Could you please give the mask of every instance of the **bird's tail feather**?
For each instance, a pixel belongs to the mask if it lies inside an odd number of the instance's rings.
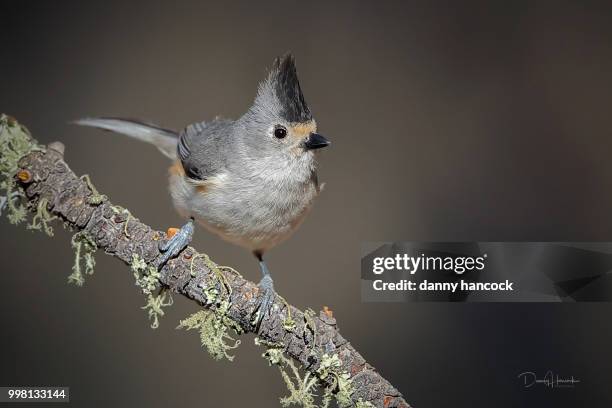
[[[177,159],[177,149],[178,137],[177,133],[171,130],[161,128],[155,125],[128,119],[114,118],[82,118],[71,123],[83,126],[93,127],[122,134],[150,143],[157,147],[164,155],[173,160]]]

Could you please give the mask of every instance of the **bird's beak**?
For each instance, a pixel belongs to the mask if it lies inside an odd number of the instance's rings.
[[[312,150],[322,148],[328,146],[331,142],[323,136],[316,133],[312,133],[304,140],[303,145],[306,150]]]

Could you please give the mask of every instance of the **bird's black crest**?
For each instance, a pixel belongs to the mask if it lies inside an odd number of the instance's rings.
[[[285,56],[275,59],[272,70],[274,89],[282,107],[282,115],[288,122],[306,122],[312,120],[312,116],[302,93],[297,75],[295,64],[295,60],[292,54],[286,54]]]

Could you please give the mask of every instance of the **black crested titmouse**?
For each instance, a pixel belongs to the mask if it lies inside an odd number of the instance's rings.
[[[192,239],[194,219],[221,238],[249,249],[258,258],[263,276],[260,285],[265,292],[260,306],[259,323],[268,310],[273,298],[273,283],[263,258],[263,254],[290,236],[300,224],[320,191],[316,171],[315,151],[330,144],[327,139],[316,132],[317,127],[300,88],[293,56],[288,54],[275,60],[267,78],[260,84],[254,103],[242,117],[234,121],[221,119],[189,125],[179,133],[141,122],[115,118],[88,118],[79,120],[74,123],[121,133],[153,144],[166,156],[175,162],[170,168],[169,184],[174,206],[189,222],[159,248],[164,252],[160,267],[183,250]]]

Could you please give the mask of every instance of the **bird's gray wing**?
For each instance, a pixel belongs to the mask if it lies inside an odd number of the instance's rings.
[[[187,176],[195,180],[205,180],[221,172],[225,167],[225,156],[223,148],[225,139],[229,138],[229,132],[232,122],[227,120],[215,120],[207,123],[203,122],[190,125],[185,128],[179,135],[177,150],[177,154],[180,161]]]

